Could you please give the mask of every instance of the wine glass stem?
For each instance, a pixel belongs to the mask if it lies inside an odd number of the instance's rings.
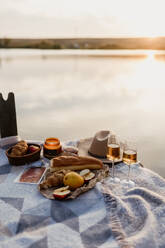
[[[130,164],[128,164],[129,169],[128,172],[128,183],[130,180]]]
[[[115,171],[114,160],[112,160],[112,176],[113,180],[115,176]]]

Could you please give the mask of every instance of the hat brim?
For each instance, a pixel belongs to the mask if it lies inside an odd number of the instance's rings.
[[[85,156],[94,157],[100,160],[104,163],[108,164],[112,164],[112,161],[108,160],[107,158],[103,158],[93,155],[90,153],[89,154],[89,149],[93,139],[91,136],[91,138],[81,139],[78,143],[78,155],[81,156]],[[116,160],[115,159],[115,163],[119,163],[122,162],[122,156],[120,156],[120,158]]]

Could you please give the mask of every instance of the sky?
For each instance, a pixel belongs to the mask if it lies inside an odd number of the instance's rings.
[[[153,37],[165,35],[165,28],[164,30],[165,18],[164,12],[165,6],[165,0],[59,0],[48,0],[50,1],[42,0],[0,0],[0,38],[5,37],[34,38],[47,37],[51,38],[62,37],[123,37],[146,36]]]

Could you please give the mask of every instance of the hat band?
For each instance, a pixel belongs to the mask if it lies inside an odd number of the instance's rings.
[[[105,156],[101,156],[91,153],[88,149],[88,153],[92,156],[98,158],[108,158]]]

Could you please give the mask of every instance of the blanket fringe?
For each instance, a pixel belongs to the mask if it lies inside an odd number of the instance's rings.
[[[117,202],[115,198],[112,194],[109,188],[105,185],[104,186],[103,192],[104,198],[104,199],[106,207],[107,215],[108,219],[110,219],[109,224],[110,227],[114,236],[120,247],[121,248],[133,248],[133,246],[126,241],[126,237],[124,232],[123,231],[120,223],[117,216],[116,211],[117,206]]]

